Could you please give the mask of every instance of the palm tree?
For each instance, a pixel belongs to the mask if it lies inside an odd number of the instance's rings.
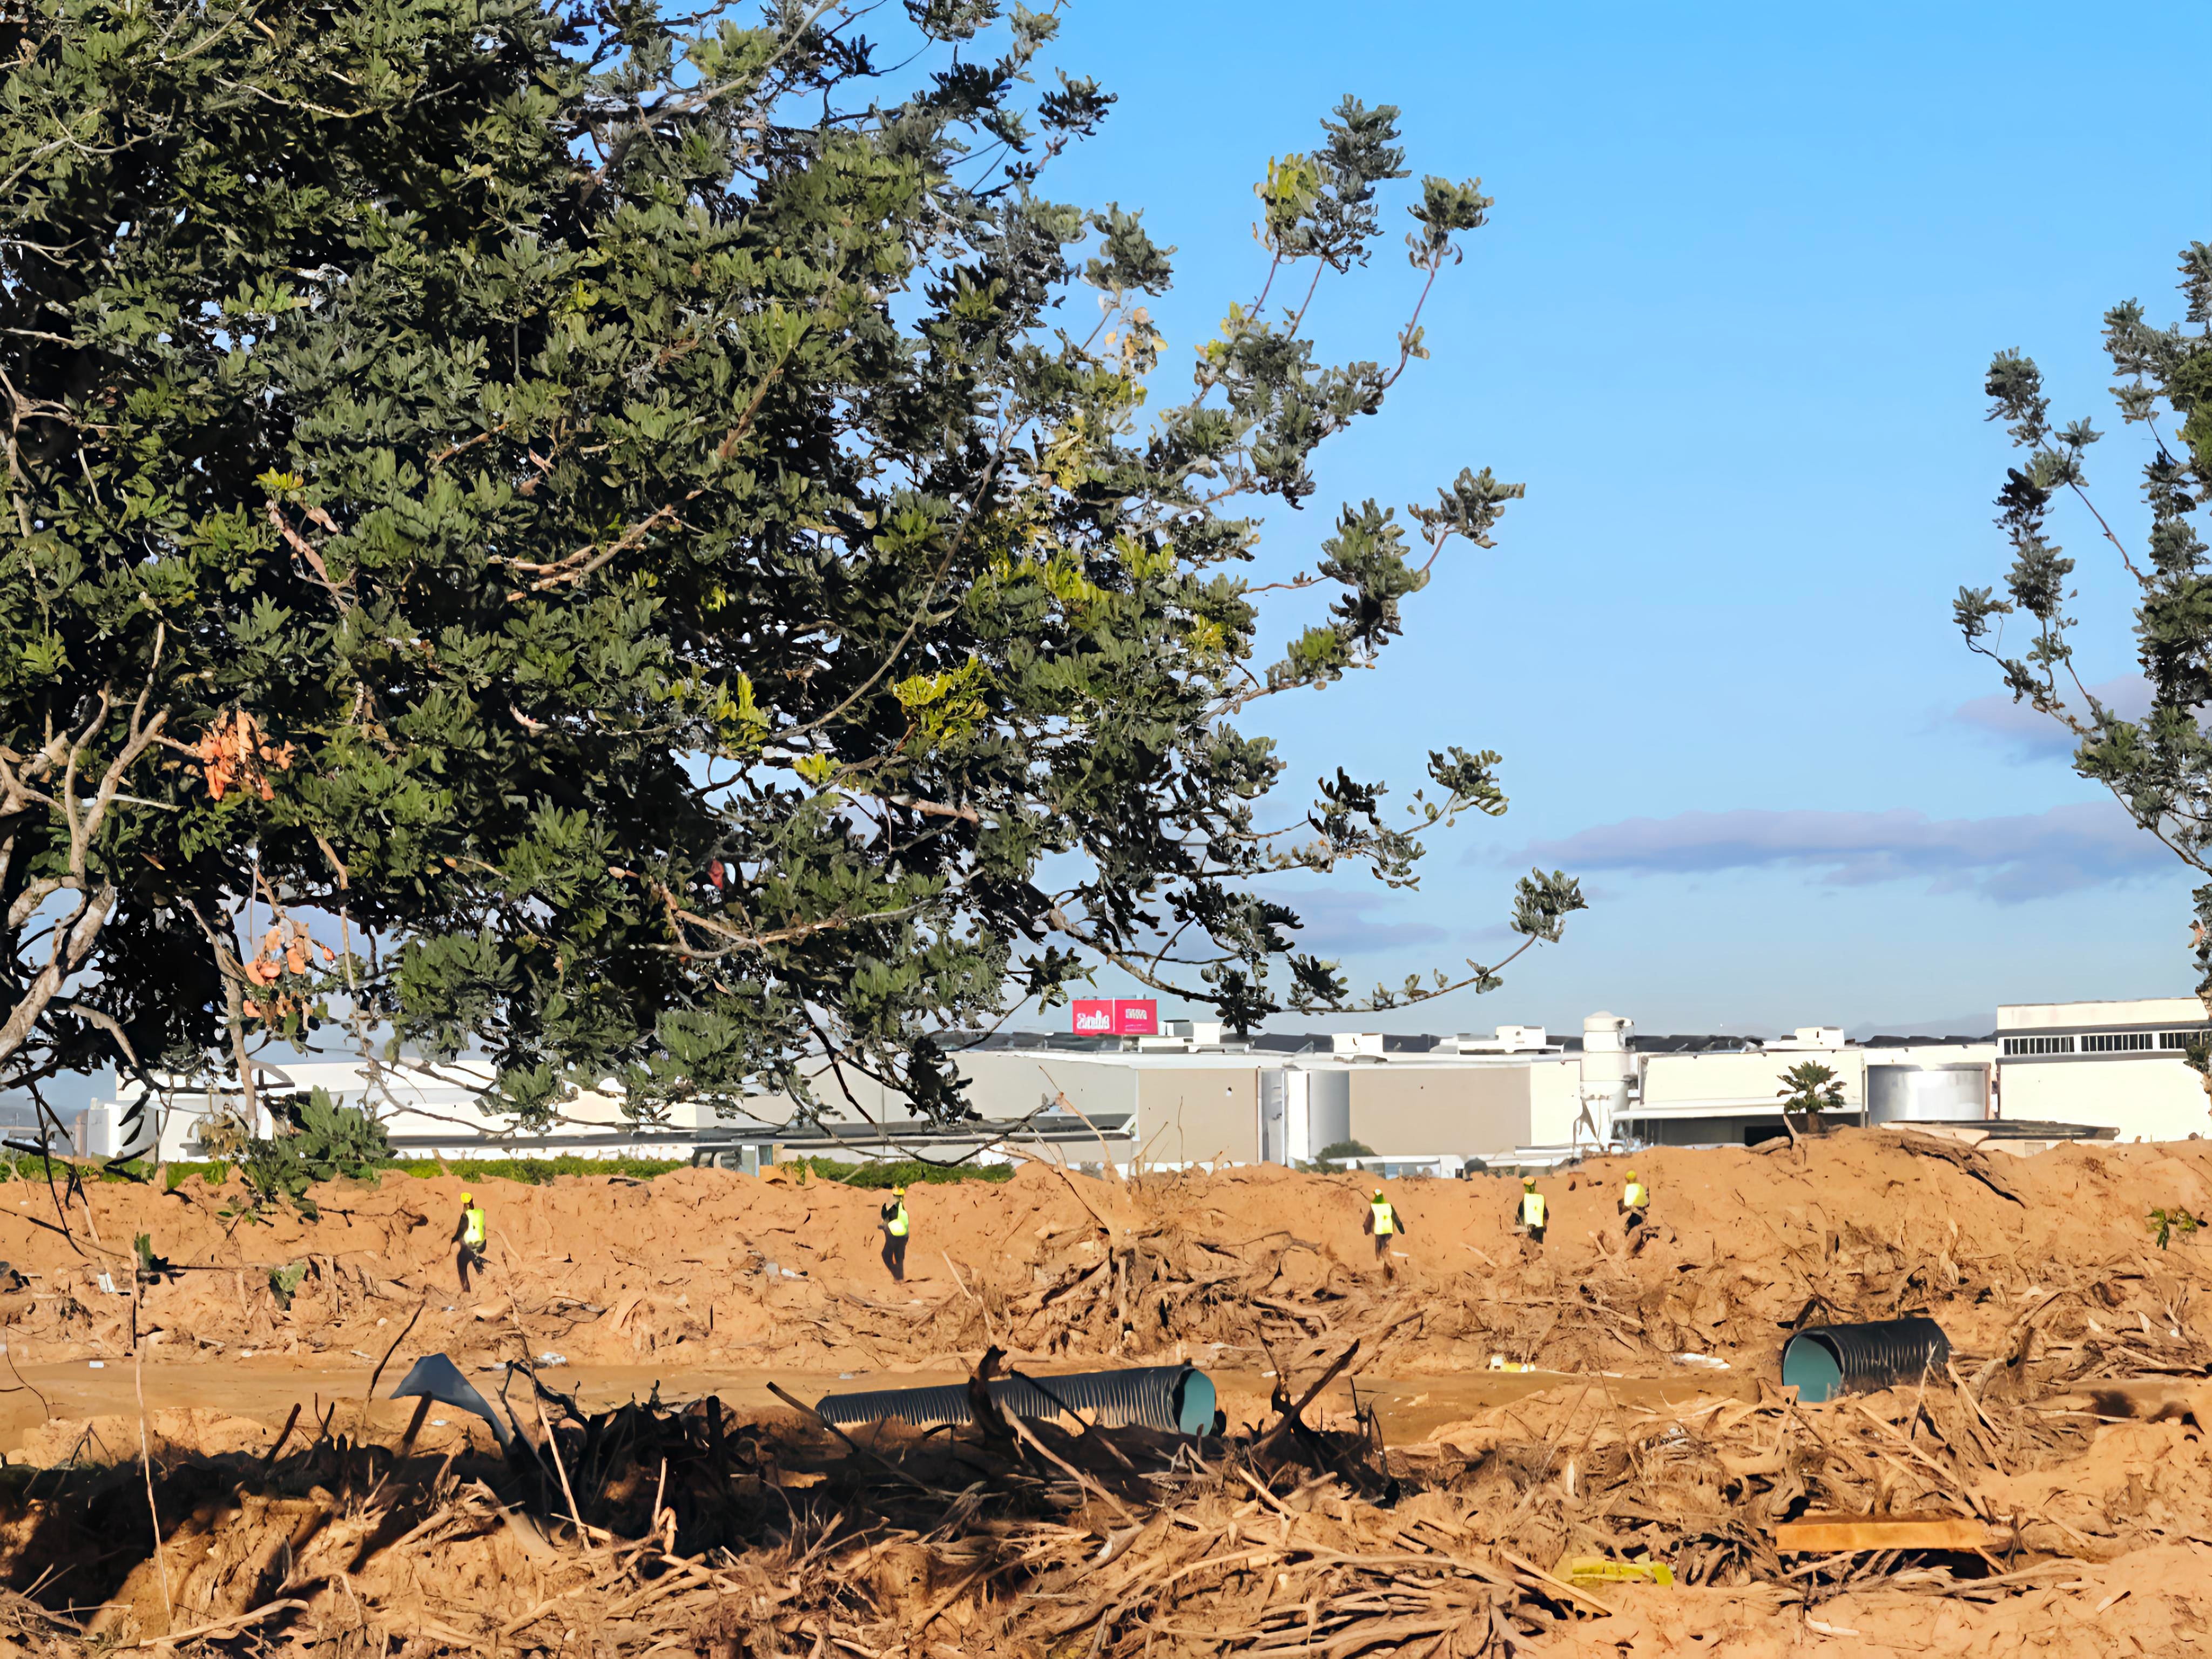
[[[1808,1133],[1821,1133],[1820,1115],[1823,1110],[1840,1109],[1844,1104],[1842,1082],[1832,1069],[1816,1061],[1805,1060],[1782,1073],[1783,1088],[1777,1092],[1781,1100],[1784,1125],[1794,1142],[1799,1136],[1790,1116],[1793,1109],[1805,1113]]]

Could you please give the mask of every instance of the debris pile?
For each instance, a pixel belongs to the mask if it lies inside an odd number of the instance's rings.
[[[2021,1644],[2119,1656],[2212,1637],[2212,1328],[2197,1323],[2212,1276],[2199,1237],[2146,1218],[2212,1211],[2212,1146],[2078,1146],[2011,1163],[1886,1131],[1843,1133],[1793,1150],[1640,1154],[1652,1200],[1644,1228],[1620,1224],[1616,1164],[1597,1160],[1547,1178],[1553,1223],[1540,1248],[1511,1231],[1513,1182],[1390,1182],[1406,1231],[1379,1247],[1363,1232],[1364,1184],[1271,1170],[1094,1176],[1033,1164],[1010,1182],[918,1192],[906,1283],[882,1259],[872,1194],[702,1170],[657,1180],[478,1185],[492,1221],[487,1267],[462,1289],[453,1236],[459,1180],[327,1184],[314,1221],[279,1208],[250,1218],[233,1187],[90,1188],[83,1202],[15,1182],[0,1229],[14,1288],[0,1297],[9,1366],[121,1359],[137,1334],[148,1413],[32,1425],[0,1479],[0,1645],[75,1653],[173,1638],[230,1652],[280,1644],[345,1658],[490,1651],[740,1656],[1299,1654],[1674,1653],[1723,1632],[1760,1652],[1818,1639],[1874,1655]],[[994,1379],[1189,1360],[1215,1373],[1225,1412],[1211,1433],[1009,1418],[989,1406]],[[780,1407],[739,1408],[697,1381],[712,1364],[775,1378],[786,1369],[968,1375],[974,1420],[955,1426],[827,1423],[779,1382]],[[1796,1329],[1911,1315],[1934,1319],[1948,1340],[1920,1373],[1882,1391],[1808,1403],[1779,1386],[1778,1349]],[[277,1376],[358,1355],[349,1395],[276,1422],[162,1404],[163,1380],[251,1351]],[[362,1408],[361,1376],[445,1352],[493,1399],[505,1445],[423,1410],[404,1434]],[[605,1411],[565,1380],[576,1366],[646,1360],[662,1385]],[[1456,1419],[1388,1435],[1372,1390],[1384,1377],[1455,1402]]]
[[[1596,1160],[1547,1178],[1553,1224],[1540,1249],[1512,1230],[1514,1181],[1389,1182],[1407,1230],[1379,1254],[1364,1233],[1365,1183],[1262,1167],[1186,1175],[1085,1176],[1031,1163],[1007,1182],[917,1189],[908,1283],[895,1283],[883,1261],[876,1195],[833,1184],[690,1169],[645,1182],[569,1176],[544,1187],[478,1182],[490,1219],[488,1269],[463,1279],[456,1252],[459,1178],[325,1183],[314,1222],[282,1206],[252,1215],[243,1187],[187,1179],[176,1192],[98,1183],[84,1202],[52,1200],[44,1184],[11,1183],[0,1218],[0,1254],[34,1278],[0,1297],[0,1322],[41,1359],[115,1358],[130,1352],[133,1317],[158,1363],[279,1356],[301,1365],[381,1350],[392,1328],[421,1312],[415,1343],[473,1366],[557,1352],[577,1362],[963,1371],[991,1344],[1032,1363],[1200,1361],[1298,1369],[1358,1338],[1369,1368],[1407,1372],[1483,1366],[1492,1354],[1555,1370],[1673,1374],[1686,1352],[1765,1371],[1790,1330],[1929,1313],[1962,1352],[2054,1367],[2068,1380],[2203,1371],[2212,1351],[2191,1317],[2205,1246],[2180,1233],[2159,1248],[2153,1213],[2212,1212],[2212,1144],[2069,1146],[2027,1160],[1991,1159],[1949,1142],[1887,1131],[1848,1131],[1780,1152],[1653,1151],[1638,1160],[1652,1196],[1650,1225],[1627,1237],[1615,1211],[1622,1160]],[[134,1258],[117,1243],[142,1233],[162,1265],[134,1311],[127,1290]]]
[[[1399,1448],[1384,1448],[1371,1420],[1347,1432],[1314,1428],[1295,1407],[1255,1436],[1203,1437],[1000,1417],[935,1432],[890,1422],[847,1432],[798,1407],[738,1419],[713,1399],[586,1414],[543,1384],[505,1405],[521,1434],[509,1459],[353,1440],[333,1423],[262,1452],[182,1456],[161,1468],[152,1492],[165,1540],[155,1556],[143,1472],[131,1464],[49,1473],[15,1490],[0,1536],[0,1570],[31,1593],[0,1606],[0,1620],[68,1653],[163,1637],[292,1642],[312,1653],[682,1650],[715,1656],[1193,1652],[1665,1653],[1719,1625],[1786,1642],[1793,1632],[1847,1633],[1873,1652],[1929,1648],[1931,1637],[2001,1612],[2021,1633],[2065,1632],[2067,1652],[2128,1654],[2162,1630],[2198,1630],[2212,1607],[2212,1550],[2193,1541],[2212,1499],[2192,1390],[2136,1391],[2129,1421],[2100,1424],[2120,1402],[2022,1404],[1990,1391],[1995,1372],[1802,1407],[1782,1391],[1651,1407],[1614,1399],[1600,1378],[1564,1382]],[[1790,1535],[1840,1520],[1849,1535],[1835,1546],[1794,1547]]]
[[[542,1384],[515,1420],[538,1418],[541,1437],[504,1463],[477,1454],[431,1458],[333,1430],[270,1455],[187,1456],[165,1468],[150,1490],[165,1538],[155,1555],[142,1473],[131,1466],[63,1471],[16,1493],[0,1567],[35,1587],[24,1613],[72,1644],[285,1633],[332,1653],[376,1651],[411,1638],[422,1651],[544,1648],[629,1655],[679,1642],[701,1653],[758,1656],[840,1647],[865,1656],[925,1644],[957,1652],[1116,1649],[1124,1642],[1199,1637],[1233,1652],[1315,1647],[1340,1653],[1449,1636],[1460,1653],[1504,1652],[1595,1600],[1513,1554],[1474,1548],[1469,1503],[1438,1491],[1411,1496],[1364,1436],[1334,1435],[1290,1419],[1251,1441],[998,1417],[933,1435],[892,1421],[851,1436],[799,1409],[737,1423],[710,1397],[679,1410],[654,1400],[590,1416]]]

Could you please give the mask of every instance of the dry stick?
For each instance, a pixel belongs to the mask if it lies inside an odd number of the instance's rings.
[[[1121,1172],[1112,1159],[1102,1132],[1066,1096],[1064,1091],[1041,1064],[1038,1069],[1054,1089],[1055,1104],[1065,1109],[1078,1117],[1091,1131],[1097,1140],[1103,1165],[1117,1186],[1127,1187]]]
[[[1125,1468],[1133,1473],[1133,1466],[1127,1458],[1111,1441],[1097,1436],[1096,1423],[1085,1419],[1073,1407],[1057,1395],[1041,1380],[1016,1370],[1009,1371],[1009,1375],[1035,1389],[1061,1411],[1075,1420],[1085,1437],[1097,1437],[1100,1444]]]
[[[163,1637],[146,1638],[135,1645],[142,1649],[167,1648],[185,1642],[234,1631],[264,1620],[281,1612],[307,1609],[309,1603],[303,1600],[289,1599],[269,1603],[249,1612]]]
[[[837,1425],[771,1381],[766,1385],[775,1396],[824,1427],[856,1455],[872,1462],[898,1480],[934,1497],[950,1498],[955,1496],[928,1486],[859,1443]]]
[[[134,1376],[142,1446],[142,1463],[148,1499],[155,1554],[163,1595],[165,1612],[165,1633],[173,1628],[174,1610],[167,1570],[163,1544],[151,1474],[150,1451],[143,1385],[143,1342],[133,1343]],[[134,1323],[142,1287],[134,1271],[133,1280],[133,1304]]]
[[[368,1425],[368,1412],[374,1389],[391,1358],[412,1329],[427,1305],[427,1292],[405,1326],[392,1343],[373,1371],[363,1396],[361,1415],[361,1430],[365,1436]]]
[[[995,1345],[995,1335],[988,1308],[978,1296],[969,1290],[957,1267],[947,1252],[940,1251],[961,1292],[977,1306],[986,1326],[987,1340]]]
[[[981,1581],[1013,1563],[1006,1563],[995,1567],[988,1565],[981,1567],[957,1583],[927,1609],[911,1627],[917,1635],[942,1613],[957,1599]]]
[[[1958,1391],[1965,1397],[1974,1413],[1994,1437],[2003,1437],[1997,1426],[1984,1409],[1953,1361],[1947,1358],[1946,1364],[1947,1370]]]
[[[1613,1607],[1544,1571],[1511,1552],[1501,1549],[1498,1552],[1502,1559],[1549,1586],[1607,1616],[1611,1616],[1615,1610]]]
[[[272,1465],[277,1455],[288,1440],[301,1414],[301,1406],[295,1401],[278,1436],[261,1461],[264,1471]]]
[[[1077,1186],[1072,1175],[1065,1165],[1055,1161],[1040,1158],[1038,1161],[1060,1176],[1071,1193],[1091,1215],[1110,1243],[1116,1236],[1115,1230]]]
[[[1103,1498],[1131,1525],[1139,1524],[1135,1516],[1112,1493],[1075,1467],[1060,1457],[1043,1444],[1014,1411],[1001,1407],[1001,1415],[1017,1437],[1036,1449],[1044,1457],[1074,1480],[1079,1489],[1091,1492]]]
[[[532,1401],[546,1444],[552,1453],[564,1495],[568,1502],[572,1522],[578,1529],[579,1537],[589,1547],[589,1542],[560,1449],[544,1411],[533,1376]],[[659,1516],[659,1498],[657,1492],[653,1517],[657,1524]],[[663,1468],[664,1480],[665,1466],[664,1461]]]
[[[1303,1412],[1335,1377],[1358,1352],[1361,1344],[1356,1339],[1297,1402],[1287,1414],[1256,1442],[1252,1449],[1255,1454],[1267,1449],[1295,1423],[1301,1421]]]

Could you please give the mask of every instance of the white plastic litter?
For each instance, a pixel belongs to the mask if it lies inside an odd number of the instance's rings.
[[[1686,1352],[1673,1356],[1678,1363],[1712,1369],[1723,1370],[1730,1369],[1729,1363],[1723,1359],[1694,1352]]]

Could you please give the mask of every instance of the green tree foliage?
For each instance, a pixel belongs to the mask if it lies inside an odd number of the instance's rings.
[[[2008,470],[1997,519],[2014,551],[2002,599],[1990,588],[1961,588],[1954,611],[1969,648],[1996,661],[2014,698],[2063,723],[2076,740],[2075,771],[2107,787],[2132,818],[2193,868],[2212,878],[2212,743],[2203,723],[2212,700],[2212,573],[2202,527],[2212,492],[2212,246],[2196,241],[2180,255],[2186,323],[2154,328],[2134,300],[2106,312],[2104,342],[2118,382],[2113,388],[2124,424],[2141,428],[2146,443],[2142,485],[2150,525],[2140,546],[2123,539],[2090,495],[2087,453],[2102,436],[2086,418],[2055,428],[2037,364],[2015,350],[1998,353],[1986,376],[1991,419],[2002,419],[2023,461]],[[2051,533],[2051,514],[2063,496],[2079,505],[2136,585],[2135,638],[2152,702],[2142,717],[2125,719],[2090,691],[2077,672],[2071,636],[2074,562]],[[2212,1011],[2212,879],[2195,890],[2195,952],[2201,995]],[[2018,616],[2027,637],[2007,643],[1998,618]],[[2189,1055],[2200,1072],[2212,1064],[2201,1043]]]
[[[380,1164],[391,1158],[389,1142],[384,1126],[356,1108],[335,1105],[325,1090],[316,1089],[295,1109],[282,1113],[274,1136],[248,1139],[237,1168],[258,1208],[282,1200],[290,1204],[312,1220],[319,1213],[309,1190],[311,1185],[343,1176],[371,1182],[378,1179]]]
[[[0,22],[0,381],[8,493],[0,526],[0,1083],[107,1063],[198,1071],[218,1046],[250,1092],[249,1050],[342,1021],[358,1042],[489,1052],[507,1107],[540,1119],[568,1085],[618,1077],[636,1110],[806,1085],[823,1059],[892,1082],[934,1114],[958,1111],[939,1039],[1112,963],[1248,1029],[1275,1009],[1352,1006],[1336,965],[1297,951],[1292,909],[1254,894],[1254,877],[1357,865],[1408,884],[1427,828],[1505,810],[1494,753],[1445,746],[1407,810],[1343,770],[1289,829],[1272,744],[1233,723],[1254,702],[1371,667],[1452,541],[1485,547],[1517,486],[1471,468],[1407,514],[1346,503],[1304,586],[1334,595],[1325,617],[1268,650],[1255,588],[1241,577],[1267,512],[1308,502],[1316,447],[1376,410],[1424,349],[1419,307],[1492,205],[1475,184],[1427,176],[1407,193],[1403,291],[1369,275],[1407,319],[1379,361],[1322,362],[1303,324],[1322,278],[1358,276],[1386,238],[1383,196],[1407,176],[1392,108],[1344,100],[1314,150],[1274,159],[1258,188],[1265,276],[1197,352],[1191,386],[1155,405],[1164,342],[1146,308],[1172,270],[1135,212],[1051,200],[1050,165],[1113,101],[1088,79],[1041,75],[1055,19],[994,0],[909,0],[921,66],[860,35],[870,7],[772,5],[759,26],[636,4],[567,10],[533,0],[340,0],[335,4],[28,0]],[[1583,904],[1571,880],[1540,872],[1522,882],[1511,919],[1527,949]],[[1495,983],[1495,962],[1369,998],[1369,1005]]]
[[[1340,1172],[1358,1158],[1376,1157],[1373,1147],[1356,1139],[1332,1142],[1320,1150],[1314,1167],[1324,1173]]]

